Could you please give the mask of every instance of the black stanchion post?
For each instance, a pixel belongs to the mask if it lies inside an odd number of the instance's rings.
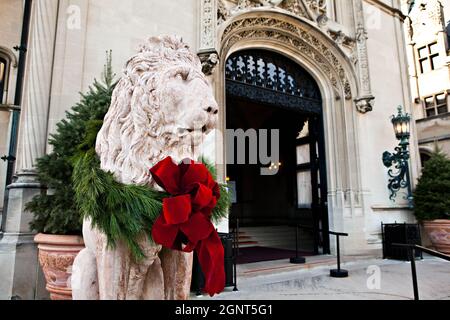
[[[330,276],[336,278],[344,278],[349,276],[347,275],[349,275],[347,270],[341,269],[340,264],[341,264],[340,257],[340,235],[338,234],[336,234],[336,242],[337,248],[336,246],[337,252],[337,269],[330,270]]]
[[[240,256],[239,255],[239,241],[240,225],[239,218],[236,218],[236,226],[237,238],[236,247],[237,251],[237,255],[236,257]]]
[[[234,231],[234,260],[233,258],[234,266],[233,264],[234,272],[234,280],[233,278],[234,286],[233,291],[238,291],[237,284],[237,263],[238,253],[239,243],[238,245],[239,237],[239,220],[240,219],[236,218],[236,223]]]
[[[418,301],[419,299],[418,285],[416,269],[415,260],[415,248],[413,247],[408,247],[409,259],[410,259],[412,275],[413,284],[414,296],[414,300]]]
[[[296,243],[296,257],[294,257],[290,259],[290,263],[297,264],[303,264],[307,261],[306,260],[305,258],[300,256],[299,253],[298,241],[299,239],[298,233],[299,227],[300,226],[296,225],[296,237],[295,235]]]

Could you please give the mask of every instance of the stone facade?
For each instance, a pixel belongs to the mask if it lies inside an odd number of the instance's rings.
[[[403,1],[404,10],[409,16],[405,27],[408,44],[409,73],[412,91],[412,100],[414,115],[416,122],[421,158],[425,162],[436,145],[446,153],[450,155],[450,118],[449,109],[450,75],[449,38],[450,0],[433,1],[415,1],[413,5],[410,1]]]
[[[270,50],[283,54],[306,69],[318,83],[323,97],[324,120],[328,176],[328,204],[331,230],[350,232],[351,237],[344,241],[343,247],[346,254],[378,253],[381,247],[380,222],[413,221],[413,215],[407,208],[407,202],[399,198],[395,204],[390,201],[387,186],[387,171],[380,160],[384,150],[392,150],[397,144],[389,118],[395,112],[397,105],[403,105],[411,112],[411,95],[408,80],[406,46],[403,31],[405,16],[400,9],[400,1],[368,0],[232,0],[182,0],[160,1],[132,0],[128,1],[72,0],[51,1],[56,7],[44,0],[34,1],[34,18],[30,34],[33,40],[30,45],[20,128],[20,141],[16,171],[33,170],[34,158],[49,151],[46,141],[63,115],[79,98],[78,92],[84,91],[101,72],[105,61],[105,51],[112,49],[114,70],[119,73],[127,59],[143,39],[160,34],[178,34],[199,54],[215,91],[215,97],[220,106],[218,128],[225,130],[226,101],[224,61],[233,53],[242,49],[257,48]],[[11,48],[18,43],[20,35],[22,0],[0,2],[0,29],[8,27],[10,31],[0,34],[0,47],[11,52]],[[217,133],[208,136],[204,153],[218,163],[219,180],[225,180],[226,174],[224,142]],[[8,113],[0,111],[0,150],[3,154],[8,142]],[[420,167],[418,144],[414,132],[411,141],[412,154],[411,176],[417,178]],[[13,65],[10,72],[8,102],[12,99],[12,88],[16,82]],[[26,215],[19,206],[7,214]],[[219,231],[228,231],[228,224],[225,220],[219,227]],[[0,296],[10,298],[13,288]],[[19,271],[13,267],[8,277]],[[0,167],[2,178],[5,169]]]

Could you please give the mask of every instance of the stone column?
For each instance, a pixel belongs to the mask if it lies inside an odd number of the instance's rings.
[[[220,58],[217,49],[217,33],[218,23],[217,16],[219,5],[218,0],[201,0],[199,8],[200,9],[199,16],[200,21],[199,26],[199,44],[198,55],[202,63],[202,70],[214,85],[215,74],[216,68],[220,62]],[[218,178],[221,182],[225,180],[225,165],[222,164],[223,154],[218,150],[219,146],[223,145],[223,133],[219,131],[222,129],[220,128],[209,134],[203,146],[204,154],[211,160],[217,163],[216,169],[218,174]],[[219,232],[228,233],[229,231],[229,223],[228,218],[225,218],[216,226]],[[224,115],[222,109],[219,118],[219,123],[223,119]],[[215,84],[216,90],[217,88],[217,84]]]
[[[368,37],[365,22],[363,4],[363,0],[353,0],[353,7],[355,18],[355,29],[358,64],[358,70],[360,82],[360,88],[358,96],[355,100],[357,110],[362,113],[366,113],[372,111],[375,97],[372,94],[369,65],[369,61],[367,45],[367,39]]]
[[[46,153],[48,117],[52,76],[54,49],[58,14],[59,0],[39,0],[33,2],[27,58],[27,64],[24,83],[23,100],[19,129],[19,146],[18,146],[15,182],[8,187],[9,193],[5,232],[0,242],[0,268],[2,275],[2,280],[0,284],[0,299],[38,299],[47,297],[43,288],[43,281],[37,257],[37,248],[33,241],[34,235],[29,226],[32,215],[24,209],[26,203],[43,190],[36,180],[35,165],[37,159]]]

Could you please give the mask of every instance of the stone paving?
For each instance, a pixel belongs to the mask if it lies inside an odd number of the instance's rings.
[[[347,263],[343,264],[343,268],[349,270],[350,276],[344,279],[329,278],[329,269],[334,267],[332,257],[307,258],[307,266],[289,266],[295,270],[288,269],[289,264],[283,261],[239,266],[238,292],[232,292],[232,288],[228,288],[224,293],[213,298],[219,300],[407,300],[413,298],[413,292],[410,263],[408,262],[370,258],[346,258]],[[421,300],[450,300],[450,262],[424,255],[424,260],[417,261],[417,268],[419,292]],[[193,297],[193,299],[211,299],[207,297]]]

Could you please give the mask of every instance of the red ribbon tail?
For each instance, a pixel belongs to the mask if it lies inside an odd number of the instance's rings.
[[[196,251],[199,261],[200,266],[203,272],[205,279],[204,291],[210,295],[211,297],[222,292],[224,290],[225,284],[224,257],[224,249],[221,241],[215,229],[209,236],[208,238],[200,241],[197,246]]]

